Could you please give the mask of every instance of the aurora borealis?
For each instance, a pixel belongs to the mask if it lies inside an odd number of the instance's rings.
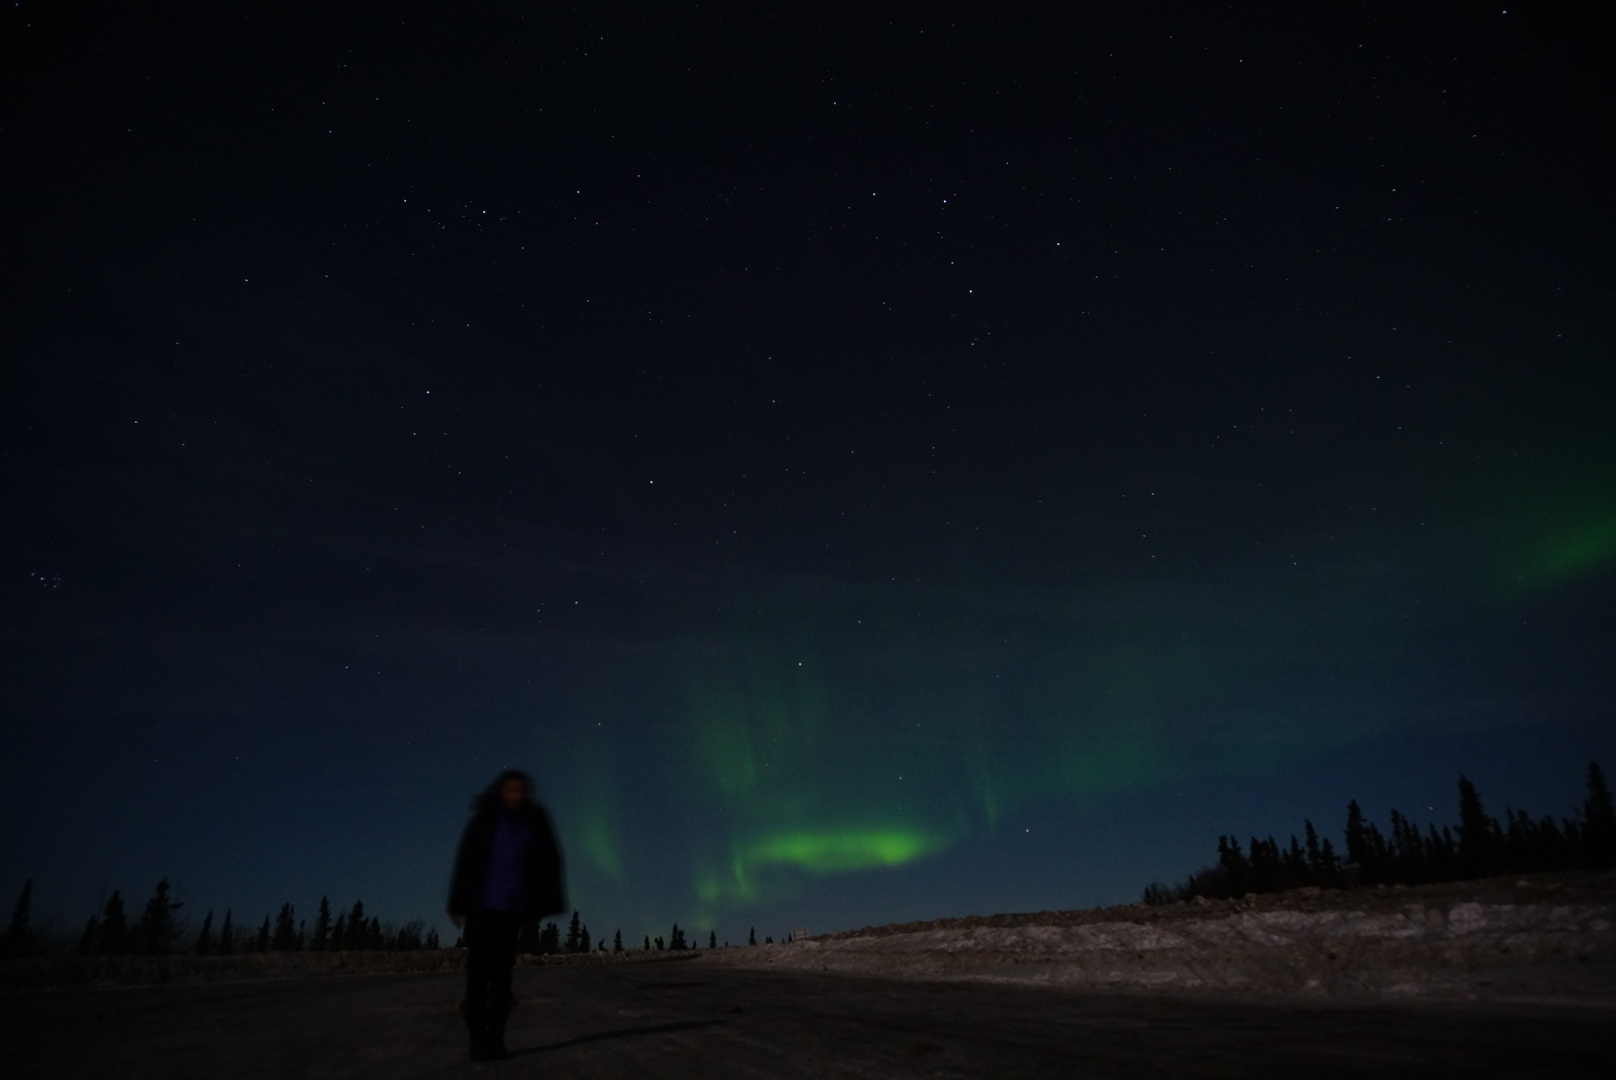
[[[1549,13],[1272,23],[1186,8],[1149,25],[1122,15],[1032,25],[1015,15],[937,9],[913,20],[630,8],[578,16],[500,4],[483,11],[407,14],[391,29],[358,14],[148,15],[98,29],[32,7],[7,11],[5,81],[27,103],[7,132],[24,167],[8,172],[5,481],[12,513],[4,539],[4,880],[34,877],[38,909],[80,922],[108,886],[137,893],[169,874],[191,911],[334,902],[433,918],[469,796],[503,765],[531,768],[562,832],[574,901],[596,932],[663,933],[671,921],[728,939],[946,915],[1115,903],[1208,860],[1217,835],[1337,829],[1347,799],[1445,823],[1460,770],[1494,803],[1564,814],[1590,758],[1616,766],[1616,443],[1608,117]]]

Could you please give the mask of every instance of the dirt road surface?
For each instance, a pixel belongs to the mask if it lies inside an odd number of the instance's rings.
[[[101,1080],[295,1078],[378,1080],[472,1076],[729,1078],[1042,1077],[1100,1078],[1318,1077],[1607,1077],[1616,1074],[1616,1013],[1569,1003],[1365,1005],[1303,1004],[1085,992],[985,984],[897,981],[846,975],[740,970],[695,961],[582,967],[519,968],[508,1062],[467,1063],[457,1016],[458,976],[449,973],[351,976],[229,984],[41,992],[0,997],[0,1066],[9,1078],[65,1077]]]

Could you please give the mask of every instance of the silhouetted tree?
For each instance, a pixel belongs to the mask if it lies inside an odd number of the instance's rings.
[[[1232,836],[1220,837],[1218,843],[1219,865],[1225,876],[1228,895],[1236,897],[1244,896],[1249,889],[1249,881],[1251,874],[1251,866],[1242,852],[1238,841]]]
[[[82,956],[92,955],[98,950],[100,933],[100,920],[93,915],[88,918],[79,942],[78,953]]]
[[[109,954],[121,954],[129,951],[129,934],[127,921],[120,892],[115,890],[106,902],[102,915],[97,947],[98,952]]]
[[[664,951],[665,948],[664,939],[659,936],[655,940],[655,947],[657,951]]]
[[[13,907],[11,917],[3,939],[0,939],[0,956],[8,958],[20,958],[33,953],[29,929],[32,886],[32,879],[25,880],[20,893]]]
[[[709,948],[711,949],[717,947],[716,931],[710,931]]]
[[[1309,872],[1316,878],[1323,877],[1322,866],[1322,849],[1316,829],[1310,820],[1304,819],[1305,850]]]
[[[574,953],[580,951],[581,933],[581,922],[579,912],[574,909],[569,925],[565,940],[565,952]]]
[[[644,939],[644,943],[642,947],[643,951],[651,951],[651,940],[649,935],[647,934]]]
[[[748,945],[756,945],[757,943],[755,932],[755,927],[749,928]]]
[[[1583,864],[1590,869],[1605,869],[1616,865],[1616,809],[1613,805],[1612,795],[1598,763],[1590,763],[1587,778],[1588,793],[1583,806]]]
[[[1479,795],[1473,783],[1461,774],[1459,781],[1459,804],[1460,814],[1458,860],[1459,877],[1467,879],[1485,876],[1493,869],[1493,842],[1494,824],[1486,815]]]
[[[269,951],[271,941],[270,916],[266,915],[253,945],[253,951],[261,953]]]
[[[1345,843],[1348,865],[1358,880],[1363,880],[1363,870],[1369,859],[1368,839],[1366,833],[1364,816],[1356,801],[1349,802],[1345,831]]]
[[[1366,827],[1367,861],[1362,879],[1367,883],[1385,884],[1390,880],[1389,871],[1390,852],[1388,843],[1376,824],[1372,822]]]
[[[1437,881],[1452,881],[1457,875],[1457,852],[1455,839],[1450,828],[1446,825],[1440,830],[1433,824],[1428,826],[1426,841],[1427,863],[1430,880]]]
[[[330,906],[328,897],[322,896],[319,904],[314,932],[311,947],[314,951],[325,951],[332,948],[331,928],[332,924]]]
[[[613,952],[620,953],[624,951],[622,940],[621,930],[619,929],[614,933],[613,948]]]
[[[385,943],[385,936],[379,918],[372,916],[366,940],[366,947],[374,950],[383,948]]]
[[[589,953],[591,946],[591,936],[586,924],[581,927],[579,941],[579,947],[578,951],[585,953]]]
[[[343,914],[337,917],[332,927],[330,949],[339,951],[348,948],[347,940],[348,934],[347,915]]]
[[[538,937],[537,952],[551,954],[557,953],[560,948],[560,933],[558,925],[553,921],[545,924]]]
[[[232,919],[232,911],[228,909],[221,926],[216,951],[220,954],[226,955],[234,952],[236,948],[236,932]]]
[[[215,951],[215,944],[212,931],[213,913],[211,909],[206,915],[202,923],[195,943],[194,950],[197,955],[209,955]]]
[[[1249,855],[1250,874],[1247,883],[1247,891],[1260,893],[1280,891],[1283,887],[1283,860],[1279,847],[1272,837],[1263,842],[1252,836],[1250,840]]]
[[[297,935],[293,904],[288,902],[283,904],[275,919],[275,927],[270,945],[274,951],[297,951]]]
[[[672,927],[669,946],[671,951],[678,951],[685,950],[687,947],[684,931],[675,923]]]
[[[175,913],[183,904],[170,898],[168,881],[165,877],[156,884],[152,897],[147,901],[133,935],[132,945],[136,951],[154,954],[166,953],[177,933]]]
[[[362,901],[356,901],[348,914],[344,943],[344,948],[351,950],[362,950],[368,948],[368,926]]]

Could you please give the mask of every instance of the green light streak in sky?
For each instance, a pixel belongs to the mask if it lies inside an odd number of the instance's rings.
[[[612,882],[622,882],[625,874],[620,807],[618,803],[618,787],[612,763],[612,749],[598,732],[591,732],[576,743],[566,756],[572,765],[564,772],[560,785],[570,816],[568,831],[584,860]]]
[[[695,893],[703,902],[739,901],[753,899],[764,894],[759,881],[772,870],[788,869],[819,876],[902,866],[943,850],[950,841],[942,835],[903,827],[887,828],[875,827],[825,831],[804,830],[764,837],[734,852],[727,877],[711,873],[698,874]]]
[[[899,866],[936,851],[945,845],[945,839],[919,832],[899,829],[867,829],[836,832],[805,832],[785,834],[766,839],[754,845],[740,857],[749,866],[793,865],[813,874],[843,873],[875,867]]]
[[[1538,549],[1521,570],[1520,577],[1522,584],[1528,587],[1550,585],[1592,572],[1616,560],[1616,515],[1611,515],[1566,532]]]

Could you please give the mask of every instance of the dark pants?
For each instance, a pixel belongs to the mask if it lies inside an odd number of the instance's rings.
[[[513,1001],[511,985],[518,935],[522,922],[521,916],[495,912],[469,915],[466,922],[464,940],[467,950],[466,1020],[474,1032],[491,1029],[501,1033]]]

